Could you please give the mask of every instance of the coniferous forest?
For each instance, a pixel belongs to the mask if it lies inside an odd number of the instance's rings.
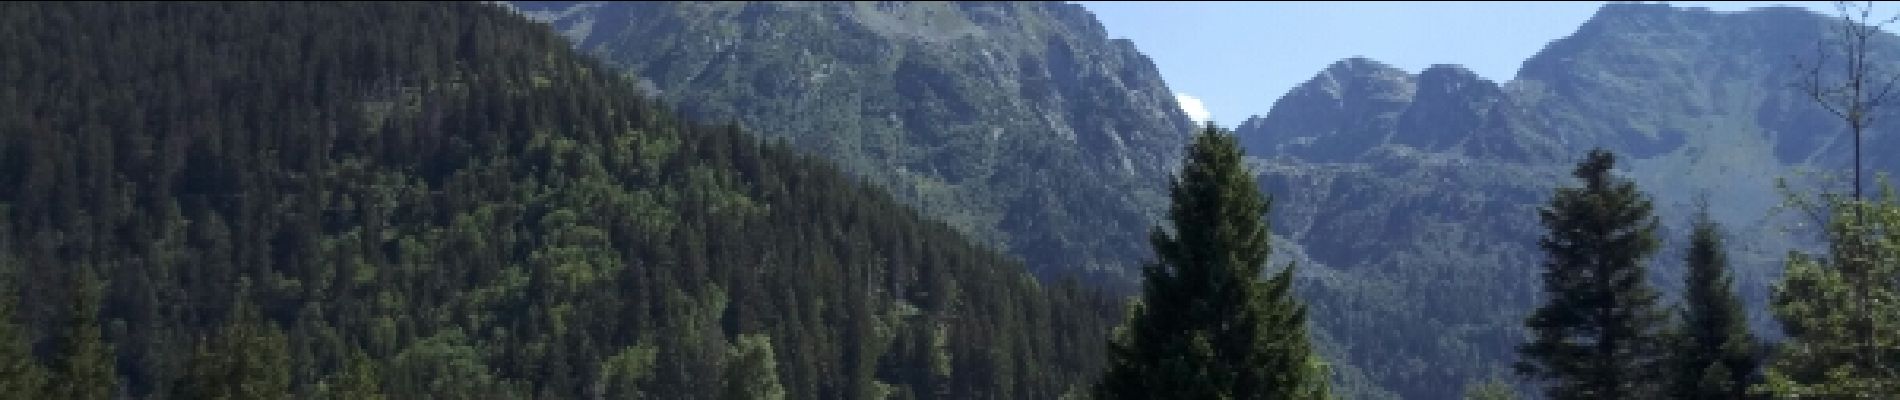
[[[1331,354],[1316,333],[1299,263],[1276,264],[1272,209],[1277,193],[1263,192],[1240,136],[1209,123],[1190,137],[1166,182],[1168,209],[1151,231],[1136,291],[1041,270],[907,204],[863,178],[768,134],[773,127],[691,119],[657,99],[630,74],[570,48],[566,38],[504,6],[485,2],[269,3],[257,2],[0,2],[0,399],[1313,399],[1372,396]],[[1782,332],[1755,332],[1738,290],[1728,242],[1739,233],[1715,221],[1706,198],[1673,253],[1649,189],[1626,176],[1620,153],[1599,149],[1574,156],[1575,166],[1527,219],[1543,223],[1537,243],[1538,307],[1522,316],[1512,377],[1435,384],[1470,398],[1630,399],[1887,398],[1900,389],[1900,195],[1883,182],[1870,194],[1789,194],[1787,202],[1816,218],[1822,250],[1788,253],[1768,306]],[[1652,286],[1651,267],[1681,264],[1680,297]],[[1866,114],[1844,114],[1860,137]]]
[[[0,253],[10,294],[0,333],[8,373],[0,380],[8,398],[797,398],[1051,398],[1087,387],[1102,360],[1103,338],[1122,311],[1110,297],[1073,285],[1036,283],[1017,262],[977,246],[820,162],[723,126],[688,123],[643,98],[618,75],[569,50],[558,36],[497,6],[472,3],[56,3],[0,4],[0,188]]]

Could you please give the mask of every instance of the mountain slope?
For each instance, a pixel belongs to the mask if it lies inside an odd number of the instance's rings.
[[[223,376],[183,376],[196,343],[212,339],[239,306],[256,305],[267,329],[284,332],[287,365],[250,365],[289,376],[285,391],[310,398],[358,398],[370,389],[394,398],[715,398],[725,385],[779,386],[794,399],[925,398],[1055,398],[1090,381],[1101,363],[1102,338],[1121,314],[1116,301],[1072,285],[1040,285],[1005,255],[985,249],[821,161],[779,145],[761,145],[738,128],[691,123],[638,94],[634,83],[579,53],[544,26],[492,5],[469,3],[47,3],[0,4],[0,188],[0,275],[22,288],[18,320],[39,348],[55,347],[75,315],[69,282],[97,275],[106,287],[97,328],[115,350],[124,395],[163,396],[179,385]],[[729,368],[728,344],[761,333],[777,369]]]
[[[1664,251],[1652,260],[1655,284],[1671,292],[1680,286],[1680,254],[1695,197],[1709,195],[1713,213],[1733,236],[1729,250],[1738,269],[1737,287],[1750,305],[1757,330],[1773,331],[1762,305],[1787,250],[1812,248],[1795,212],[1777,212],[1776,178],[1788,178],[1797,190],[1846,189],[1817,183],[1806,171],[1844,173],[1850,159],[1844,126],[1790,85],[1801,79],[1792,56],[1812,57],[1829,21],[1802,9],[1779,8],[1730,13],[1639,4],[1608,4],[1578,30],[1525,62],[1516,79],[1500,86],[1452,66],[1433,67],[1414,75],[1366,59],[1344,60],[1283,97],[1266,115],[1248,120],[1236,129],[1261,167],[1262,188],[1277,195],[1275,229],[1328,273],[1308,288],[1317,324],[1376,382],[1406,398],[1457,397],[1460,383],[1486,380],[1511,361],[1521,319],[1533,304],[1540,255],[1535,242],[1542,233],[1534,212],[1557,186],[1572,184],[1566,173],[1582,153],[1600,145],[1629,160],[1622,171],[1654,198],[1663,224]],[[1900,172],[1900,158],[1885,149],[1900,148],[1900,125],[1878,123],[1866,146],[1872,170]],[[1900,61],[1900,39],[1882,36],[1876,59]]]
[[[1163,186],[1192,128],[1152,64],[1125,40],[1109,40],[1103,28],[1081,6],[1056,2],[857,2],[843,3],[761,2],[688,3],[684,2],[515,2],[517,9],[564,32],[577,47],[621,66],[681,109],[711,121],[734,121],[833,161],[975,237],[1003,247],[1044,273],[1091,271],[1131,278],[1130,267],[1147,258],[1146,234],[1161,209]]]

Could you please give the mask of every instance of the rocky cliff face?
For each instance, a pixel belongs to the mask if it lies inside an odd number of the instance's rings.
[[[1361,160],[1382,147],[1405,147],[1415,150],[1518,162],[1549,159],[1557,154],[1556,145],[1543,138],[1517,134],[1529,130],[1522,106],[1514,102],[1499,85],[1481,78],[1457,65],[1436,65],[1415,75],[1373,60],[1356,58],[1339,61],[1280,99],[1265,116],[1251,117],[1236,128],[1252,155],[1290,157],[1308,161],[1341,162]]]
[[[1844,182],[1852,155],[1845,127],[1793,86],[1802,76],[1795,61],[1811,60],[1831,21],[1805,10],[1781,8],[1729,13],[1638,4],[1611,4],[1575,32],[1526,61],[1515,80],[1499,85],[1450,66],[1433,67],[1414,75],[1362,59],[1345,60],[1324,71],[1236,130],[1261,168],[1262,188],[1275,196],[1275,230],[1316,265],[1313,284],[1305,287],[1317,324],[1372,381],[1404,398],[1454,398],[1464,382],[1480,381],[1508,366],[1523,317],[1533,305],[1541,256],[1535,244],[1542,231],[1535,213],[1558,185],[1574,185],[1567,171],[1587,149],[1602,146],[1622,156],[1621,170],[1653,198],[1663,224],[1664,251],[1652,260],[1652,280],[1668,293],[1680,286],[1681,253],[1695,197],[1708,195],[1712,211],[1728,230],[1739,291],[1752,306],[1757,330],[1774,330],[1764,308],[1768,289],[1789,249],[1812,249],[1812,237],[1798,223],[1798,212],[1776,211],[1784,197],[1774,189],[1779,177],[1809,194],[1846,187],[1818,185],[1806,171],[1833,173]],[[1871,170],[1900,172],[1900,120],[1886,117],[1900,111],[1883,109],[1865,147]],[[1881,37],[1876,59],[1900,66],[1900,39]]]
[[[1145,236],[1162,207],[1165,181],[1193,127],[1149,60],[1125,40],[1110,40],[1099,23],[1079,5],[1062,3],[784,2],[661,3],[519,2],[518,10],[555,26],[580,48],[599,55],[649,83],[658,97],[702,117],[756,127],[809,152],[834,161],[977,238],[1007,248],[1044,272],[1085,270],[1121,274],[1147,256]]]

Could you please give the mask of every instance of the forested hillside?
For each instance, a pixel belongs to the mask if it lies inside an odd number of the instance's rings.
[[[694,116],[711,120],[734,120],[803,151],[835,162],[843,169],[890,191],[895,197],[1023,260],[1043,277],[1088,273],[1122,285],[1137,279],[1136,267],[1152,258],[1145,239],[1164,208],[1165,184],[1194,128],[1178,106],[1156,67],[1127,40],[1113,38],[1082,5],[1054,2],[525,2],[509,3],[534,19],[547,21],[582,50],[596,55],[659,92],[659,98]]]
[[[0,189],[0,268],[13,295],[1,299],[0,350],[8,361],[28,360],[31,373],[0,377],[0,388],[42,377],[44,398],[166,397],[455,398],[951,398],[1052,398],[1086,388],[1100,368],[1105,331],[1123,315],[1116,301],[1074,285],[1039,285],[1017,262],[964,240],[950,226],[925,219],[883,193],[781,143],[764,144],[730,125],[687,123],[612,70],[575,52],[555,33],[496,5],[470,3],[14,3],[0,4]]]

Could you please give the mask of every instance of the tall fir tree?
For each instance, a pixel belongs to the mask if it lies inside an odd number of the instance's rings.
[[[189,363],[183,381],[174,387],[178,398],[207,399],[284,399],[289,397],[290,381],[288,340],[284,333],[271,322],[263,319],[254,305],[250,304],[249,285],[245,282],[240,284],[239,294],[226,324],[215,337],[200,343]]]
[[[1719,226],[1709,215],[1705,202],[1696,215],[1691,235],[1690,248],[1686,256],[1687,272],[1685,279],[1684,308],[1674,335],[1672,371],[1677,373],[1671,385],[1671,396],[1681,399],[1714,400],[1744,399],[1749,397],[1748,390],[1761,363],[1756,340],[1749,331],[1745,313],[1732,288],[1733,284]]]
[[[1590,152],[1573,173],[1585,182],[1584,187],[1558,188],[1550,204],[1539,212],[1543,223],[1550,232],[1539,241],[1547,256],[1542,274],[1547,302],[1525,320],[1534,340],[1517,348],[1523,359],[1516,365],[1520,374],[1549,383],[1545,391],[1551,399],[1630,399],[1659,397],[1662,384],[1655,368],[1662,366],[1665,314],[1658,309],[1656,292],[1648,285],[1644,263],[1657,249],[1656,218],[1651,215],[1652,205],[1631,182],[1612,176],[1615,156],[1601,148]]]
[[[1151,241],[1160,260],[1145,267],[1143,294],[1131,307],[1129,319],[1109,345],[1109,367],[1096,389],[1097,399],[1316,399],[1329,397],[1327,375],[1309,345],[1304,306],[1292,297],[1293,266],[1288,266],[1263,282],[1260,278],[1270,253],[1268,225],[1264,219],[1270,204],[1243,163],[1236,137],[1209,123],[1189,147],[1186,164],[1170,186],[1173,204],[1169,214],[1173,229],[1154,231]]]
[[[118,394],[118,380],[113,347],[104,341],[98,317],[104,285],[95,278],[89,265],[74,265],[69,275],[70,283],[71,308],[67,316],[67,329],[54,358],[54,378],[52,383],[46,386],[49,398],[77,400],[102,400],[112,398]]]
[[[1883,182],[1878,196],[1863,201],[1833,194],[1822,198],[1829,217],[1827,224],[1828,253],[1824,258],[1791,252],[1782,281],[1773,289],[1771,308],[1789,338],[1781,344],[1760,388],[1776,398],[1891,398],[1900,388],[1900,336],[1900,266],[1900,201],[1892,186]]]

